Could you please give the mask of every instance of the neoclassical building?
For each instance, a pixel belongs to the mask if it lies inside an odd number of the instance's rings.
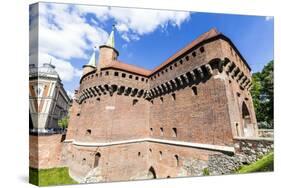
[[[233,140],[238,137],[249,138],[257,136],[257,124],[251,96],[249,90],[251,86],[251,69],[241,54],[229,38],[215,29],[211,29],[174,54],[158,66],[151,70],[146,69],[122,62],[118,58],[119,53],[114,44],[114,32],[112,31],[106,44],[99,47],[99,56],[97,66],[95,52],[88,64],[84,66],[79,88],[76,93],[71,112],[69,126],[64,144],[64,153],[66,164],[69,168],[71,177],[80,182],[91,181],[113,181],[139,179],[176,177],[193,175],[185,167],[189,161],[207,161],[209,156],[218,153],[235,153]]]
[[[29,64],[29,112],[30,130],[31,132],[40,133],[48,132],[50,130],[59,129],[58,120],[66,116],[67,116],[70,104],[70,100],[63,87],[63,85],[59,76],[55,69],[55,66],[50,63],[46,63],[42,66],[38,67],[34,64]]]

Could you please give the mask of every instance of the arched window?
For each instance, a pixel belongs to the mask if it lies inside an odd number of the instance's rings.
[[[192,87],[193,95],[197,96],[196,95],[198,94],[197,87],[195,86]]]
[[[94,168],[98,166],[99,164],[99,162],[101,155],[99,152],[95,154]]]
[[[153,135],[153,128],[150,128],[150,134]]]
[[[159,151],[159,159],[162,160],[162,151]]]
[[[138,102],[138,99],[133,99],[133,106],[137,104],[136,103]]]
[[[87,129],[86,131],[86,135],[91,135],[91,129]]]
[[[138,152],[138,157],[142,156],[141,155],[141,152]]]
[[[177,128],[172,128],[173,132],[173,137],[177,137]]]
[[[179,165],[179,159],[178,155],[174,155],[175,159],[175,164],[177,168]]]
[[[204,47],[200,47],[200,51],[202,54],[205,50]]]
[[[149,179],[156,179],[157,178],[156,175],[155,171],[153,167],[150,167],[148,173],[148,175],[147,175]]]
[[[163,136],[163,127],[160,127],[160,135]]]

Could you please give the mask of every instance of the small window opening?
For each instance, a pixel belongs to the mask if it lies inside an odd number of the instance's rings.
[[[187,56],[185,57],[186,61],[189,61],[189,56]]]
[[[176,94],[174,93],[172,93],[172,96],[173,100],[176,100]]]
[[[141,78],[141,81],[144,81],[144,78]]]
[[[183,60],[182,59],[179,61],[181,65],[182,63],[183,65]]]
[[[173,132],[173,137],[177,137],[177,128],[172,128]]]
[[[179,165],[179,159],[178,155],[173,156],[175,157],[175,164],[177,168]]]
[[[95,99],[98,101],[100,101],[100,98]]]
[[[126,76],[126,74],[124,73],[122,73],[122,77],[125,78]]]
[[[86,135],[91,135],[91,129],[87,129],[86,131]]]
[[[138,152],[138,157],[142,156],[141,155],[141,152]]]
[[[202,53],[205,51],[204,47],[201,47],[200,50],[201,54]]]
[[[163,128],[161,126],[160,131],[160,135],[163,136]]]
[[[150,148],[149,147],[149,152],[152,153],[152,149]]]
[[[194,57],[196,57],[196,52],[193,52],[192,55]]]
[[[77,116],[80,116],[80,113],[77,113]]]
[[[106,71],[105,75],[108,76],[109,75],[109,71]]]
[[[140,78],[136,76],[135,79],[136,80],[138,80]]]
[[[197,87],[195,86],[192,87],[193,95],[196,95],[194,96],[198,95]]]
[[[114,76],[118,76],[119,74],[120,73],[116,72],[115,71]]]
[[[129,75],[129,78],[132,79],[132,75]]]
[[[162,160],[162,151],[159,151],[159,159]]]
[[[160,97],[160,100],[163,104],[163,97]]]
[[[137,105],[136,104],[138,101],[138,99],[133,99],[133,105]]]

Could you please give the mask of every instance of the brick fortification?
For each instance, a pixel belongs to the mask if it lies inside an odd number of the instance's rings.
[[[193,159],[207,162],[209,155],[220,153],[235,153],[233,140],[237,137],[257,137],[257,124],[251,96],[249,90],[251,83],[251,69],[230,39],[215,29],[211,29],[173,55],[153,70],[148,70],[121,62],[117,58],[119,53],[114,47],[107,44],[100,47],[99,62],[98,66],[90,65],[86,66],[80,81],[80,87],[76,92],[71,111],[69,125],[63,151],[65,159],[65,164],[69,167],[71,176],[78,181],[114,181],[136,179],[176,177],[190,175],[186,161]]]

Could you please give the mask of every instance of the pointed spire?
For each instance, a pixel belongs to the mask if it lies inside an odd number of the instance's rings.
[[[115,45],[114,38],[114,33],[115,25],[112,25],[112,30],[108,39],[106,45],[112,47],[113,49]]]
[[[96,54],[95,56],[96,45],[94,48],[94,51],[90,60],[88,63],[88,65],[95,67],[96,67]]]

